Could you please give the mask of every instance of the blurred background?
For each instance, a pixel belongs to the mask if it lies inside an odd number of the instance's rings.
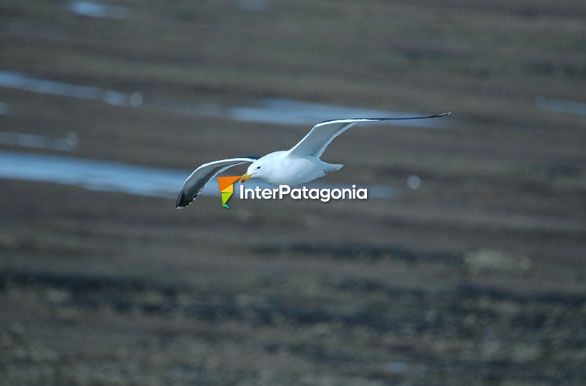
[[[0,377],[6,385],[175,385],[582,385],[586,384],[586,2],[573,0],[323,1],[246,0],[184,1],[32,1],[0,0]],[[319,120],[357,116],[443,113],[452,110],[450,118],[413,124],[358,126],[336,140],[323,156],[326,161],[346,164],[342,172],[329,175],[322,182],[384,187],[390,193],[365,202],[233,201],[230,210],[222,209],[219,197],[205,196],[181,212],[173,206],[182,181],[198,165],[209,160],[290,148]]]

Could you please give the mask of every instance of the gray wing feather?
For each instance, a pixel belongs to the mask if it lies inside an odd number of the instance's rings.
[[[313,156],[320,157],[330,143],[338,136],[356,124],[364,122],[392,121],[403,120],[426,119],[430,118],[443,117],[451,113],[442,113],[433,115],[409,117],[383,118],[355,118],[332,120],[322,122],[315,125],[303,139],[290,149],[289,154],[299,156]]]
[[[176,201],[176,207],[179,208],[187,207],[201,192],[207,183],[214,178],[220,173],[232,167],[240,164],[253,162],[258,158],[254,157],[241,157],[239,158],[227,159],[210,162],[199,166],[185,181]]]

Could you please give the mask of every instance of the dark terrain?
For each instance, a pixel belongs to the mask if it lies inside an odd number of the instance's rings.
[[[175,200],[87,190],[73,186],[0,179],[0,383],[10,385],[489,385],[586,385],[586,115],[542,109],[539,100],[586,101],[586,3],[578,1],[343,1],[201,1],[194,2],[116,1],[128,9],[127,19],[82,17],[69,11],[69,2],[4,0],[0,2],[0,69],[45,79],[144,95],[142,106],[122,106],[0,87],[0,102],[9,105],[9,113],[0,116],[0,131],[62,136],[75,131],[81,143],[73,153],[0,144],[0,151],[62,155],[189,171],[205,161],[244,154],[260,154],[294,145],[307,131],[309,126],[245,123],[220,117],[201,116],[173,107],[199,104],[250,105],[260,98],[281,98],[370,109],[432,113],[452,111],[441,129],[373,125],[354,128],[335,141],[323,159],[346,164],[343,171],[326,176],[326,181],[392,186],[398,190],[395,199],[322,203],[299,201],[234,201],[230,210],[223,210],[218,197],[202,197],[184,211],[174,209]],[[419,189],[408,189],[406,179],[413,174],[422,179]]]

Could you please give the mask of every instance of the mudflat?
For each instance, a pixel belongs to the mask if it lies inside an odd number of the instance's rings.
[[[226,157],[264,153],[293,146],[312,125],[263,122],[228,114],[234,107],[251,108],[275,99],[402,113],[454,113],[437,127],[370,125],[351,129],[329,147],[323,160],[346,165],[340,172],[328,175],[324,182],[392,186],[392,199],[322,203],[302,201],[234,201],[227,211],[218,197],[202,197],[185,210],[174,209],[175,199],[90,190],[61,184],[0,179],[0,377],[9,384],[385,385],[582,385],[586,380],[586,169],[586,117],[580,107],[586,100],[586,6],[578,2],[481,1],[413,2],[246,1],[169,4],[153,1],[107,3],[120,8],[112,13],[88,15],[78,3],[5,1],[0,6],[0,77],[0,131],[62,138],[73,132],[80,141],[70,151],[5,143],[0,150],[98,160],[185,171],[185,177],[200,163]],[[54,89],[13,83],[15,74],[54,85],[89,87],[96,93],[61,95]]]

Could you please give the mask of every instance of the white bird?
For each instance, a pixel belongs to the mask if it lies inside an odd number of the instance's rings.
[[[220,173],[233,166],[245,163],[250,163],[246,173],[240,177],[241,184],[253,177],[275,185],[285,184],[293,186],[309,182],[324,176],[328,173],[342,169],[342,165],[323,162],[320,157],[330,143],[337,137],[351,127],[359,123],[366,122],[424,119],[442,117],[450,114],[450,112],[435,115],[395,118],[358,118],[329,120],[317,124],[292,149],[272,152],[260,158],[250,156],[218,160],[203,164],[196,169],[185,181],[176,202],[176,208],[187,207],[201,192],[206,184]]]

